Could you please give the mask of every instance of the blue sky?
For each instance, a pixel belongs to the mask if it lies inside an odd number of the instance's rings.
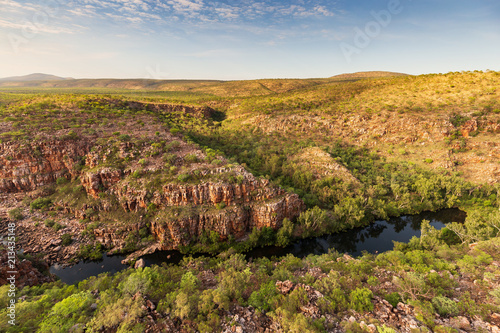
[[[360,0],[297,0],[283,1],[263,0],[217,1],[195,0],[0,0],[0,77],[40,72],[80,78],[226,79],[283,78],[326,77],[341,73],[370,70],[384,70],[415,74],[470,70],[500,70],[500,2],[496,0]]]

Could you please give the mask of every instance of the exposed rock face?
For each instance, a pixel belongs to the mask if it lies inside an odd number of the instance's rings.
[[[131,101],[133,102],[127,102],[126,106],[133,109],[145,109],[148,111],[156,112],[160,111],[167,112],[178,112],[190,114],[200,117],[208,118],[212,116],[215,112],[215,110],[209,107],[192,107],[184,105],[167,104],[163,104],[151,103],[147,104]]]
[[[189,217],[178,219],[173,218],[168,220],[156,220],[152,222],[151,227],[152,234],[157,238],[163,250],[175,249],[182,245],[187,245],[193,237],[196,237],[202,234],[204,230],[208,232],[212,230],[216,231],[221,235],[227,236],[231,234],[242,237],[248,228],[248,213],[243,207],[233,207],[222,212],[206,212],[196,213]]]
[[[279,188],[271,187],[268,180],[259,180],[243,170],[246,177],[245,181],[240,184],[235,184],[219,182],[217,183],[210,182],[194,185],[167,184],[163,186],[161,192],[154,192],[151,202],[161,207],[176,206],[208,205],[212,206],[221,203],[228,205],[247,203],[268,200],[285,194],[286,192]],[[136,211],[140,208],[145,208],[148,195],[147,190],[139,190],[132,188],[118,186],[112,189],[112,193],[116,195],[124,208],[131,211]],[[105,187],[105,183],[101,181],[102,173],[97,176],[92,176],[96,181],[96,185]],[[105,177],[113,177],[108,172]],[[93,193],[93,189],[90,193],[89,194]]]
[[[82,184],[86,190],[87,194],[95,198],[98,198],[98,193],[104,189],[107,188],[121,180],[122,172],[123,171],[110,168],[105,168],[95,172],[86,172],[82,174],[80,178]]]
[[[468,121],[462,126],[461,131],[463,137],[468,138],[470,133],[478,130],[478,124],[477,120],[473,119]]]
[[[41,273],[38,268],[33,267],[33,263],[25,259],[21,260],[16,255],[14,256],[15,268],[11,269],[8,264],[9,260],[7,249],[0,252],[0,285],[10,284],[8,278],[12,276],[8,271],[13,271],[17,272],[15,275],[15,284],[17,288],[22,288],[26,286],[33,286],[56,280],[52,277]],[[44,262],[39,262],[35,263],[44,270],[48,271],[49,266]]]
[[[284,218],[295,218],[304,208],[304,204],[296,194],[288,194],[277,198],[269,202],[255,203],[248,205],[238,205],[229,207],[219,211],[215,210],[199,212],[193,212],[192,216],[178,218],[174,216],[164,220],[157,219],[151,223],[151,232],[160,242],[163,250],[175,249],[182,245],[187,245],[194,238],[201,236],[204,231],[215,231],[224,239],[231,235],[238,239],[244,237],[246,233],[250,231],[255,227],[259,228],[268,227],[275,229],[281,227]]]
[[[293,132],[297,135],[315,133],[333,141],[338,140],[356,146],[374,148],[390,159],[395,158],[419,163],[431,156],[435,163],[423,165],[433,169],[446,168],[461,172],[466,180],[479,183],[498,183],[500,171],[497,161],[500,155],[499,145],[490,135],[500,133],[500,122],[498,116],[478,117],[471,113],[461,115],[470,119],[460,126],[452,124],[449,113],[427,117],[414,113],[403,114],[386,111],[378,114],[354,113],[344,114],[328,119],[318,114],[300,115],[296,114],[250,115],[245,120],[237,119],[243,125],[257,126],[268,134],[282,134],[286,136]],[[326,156],[316,148],[308,148],[296,155],[295,160],[309,167],[316,176],[331,176],[356,183],[355,178],[340,167],[328,161],[332,157]]]
[[[88,140],[65,140],[64,141],[34,142],[28,145],[16,143],[6,143],[0,144],[0,192],[15,193],[15,192],[32,191],[39,187],[53,183],[60,177],[67,177],[76,175],[74,168],[79,159],[90,151],[91,144]]]
[[[129,234],[134,232],[138,232],[143,225],[139,221],[130,225],[122,226],[114,226],[98,228],[94,229],[93,232],[96,240],[108,248],[120,249],[124,247],[126,243],[125,239]]]
[[[87,196],[96,200],[84,203],[77,207],[71,206],[64,202],[55,202],[63,211],[83,220],[89,218],[93,221],[99,221],[99,213],[118,209],[133,213],[146,212],[152,203],[159,213],[148,226],[158,242],[157,248],[166,249],[177,249],[181,246],[186,245],[206,232],[215,231],[225,240],[231,235],[237,239],[242,238],[255,227],[259,228],[268,227],[279,229],[284,218],[294,218],[304,209],[304,205],[297,195],[288,193],[278,187],[271,185],[268,180],[256,178],[241,166],[221,167],[204,166],[199,172],[205,181],[198,184],[180,184],[176,182],[168,182],[153,189],[148,189],[145,182],[137,181],[133,187],[129,176],[133,169],[128,168],[124,170],[104,166],[106,155],[101,146],[96,146],[90,139],[40,142],[22,146],[16,143],[2,144],[0,154],[0,192],[17,193],[32,191],[55,182],[60,177],[76,179],[78,176]],[[107,247],[116,250],[123,249],[130,234],[136,234],[147,225],[137,213],[137,218],[131,219],[124,223],[118,218],[92,229],[95,239]],[[231,182],[218,179],[228,173],[238,176],[238,181]],[[83,171],[74,167],[83,160],[87,168]],[[108,200],[101,200],[100,193],[113,197],[112,203]],[[87,224],[80,224],[77,233],[85,230]],[[39,244],[36,248],[43,248],[43,244]]]

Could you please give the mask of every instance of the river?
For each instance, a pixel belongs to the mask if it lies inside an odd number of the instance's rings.
[[[326,253],[333,248],[341,253],[347,253],[353,256],[361,255],[363,251],[374,253],[392,250],[394,241],[407,242],[414,236],[420,237],[420,227],[422,220],[429,220],[431,225],[438,229],[443,228],[446,223],[457,222],[463,223],[467,213],[457,209],[445,209],[434,212],[425,212],[415,215],[410,215],[392,218],[387,221],[377,221],[363,228],[358,228],[335,234],[308,239],[299,240],[285,248],[272,246],[261,248],[257,248],[247,253],[247,258],[282,256],[290,253],[298,257],[304,257],[310,254],[318,255]],[[76,283],[92,276],[108,272],[113,274],[130,266],[120,263],[126,257],[121,255],[111,256],[104,255],[103,259],[98,261],[82,261],[71,267],[63,268],[56,264],[50,267],[50,272],[56,275],[64,282],[68,284]],[[182,260],[183,255],[177,251],[162,251],[142,257],[148,266],[165,262],[177,264]]]

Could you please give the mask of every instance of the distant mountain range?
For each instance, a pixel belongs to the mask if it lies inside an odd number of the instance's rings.
[[[394,72],[382,71],[364,71],[366,72],[346,73],[330,77],[336,79],[351,79],[372,78],[390,77],[399,76],[408,76],[408,74]]]
[[[16,82],[37,81],[56,81],[67,80],[71,80],[74,78],[67,78],[59,77],[54,75],[39,73],[35,73],[31,74],[22,76],[17,76],[2,78],[0,78],[0,82]]]
[[[373,71],[369,72],[361,72],[337,75],[329,78],[305,79],[273,79],[222,81],[220,80],[181,80],[129,79],[81,79],[65,78],[48,74],[37,73],[23,76],[19,76],[4,78],[0,79],[0,87],[32,87],[55,88],[95,88],[137,90],[182,91],[187,91],[214,94],[238,94],[245,95],[250,92],[263,94],[278,93],[306,87],[310,87],[315,85],[333,81],[337,82],[350,82],[364,79],[403,76],[408,75],[400,73],[381,71]]]

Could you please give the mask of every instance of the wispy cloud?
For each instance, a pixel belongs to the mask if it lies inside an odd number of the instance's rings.
[[[111,18],[119,20],[126,18],[131,21],[130,17],[140,17],[149,22],[171,21],[179,18],[187,23],[197,25],[204,22],[208,23],[217,22],[233,22],[237,20],[241,22],[261,20],[260,24],[275,24],[287,19],[295,19],[317,17],[329,17],[334,16],[336,10],[332,2],[325,4],[325,0],[311,0],[306,2],[302,0],[292,0],[287,3],[275,0],[261,0],[255,1],[251,0],[234,2],[222,1],[206,2],[202,0],[156,0],[152,1],[136,0],[76,0],[71,3],[67,12],[77,17],[92,17]],[[13,2],[10,0],[0,0],[0,1]]]
[[[171,0],[166,2],[171,5],[175,11],[186,13],[189,13],[198,12],[203,8],[204,4],[202,0],[191,0],[193,1],[185,0]]]
[[[70,34],[76,33],[74,29],[69,28],[57,26],[41,25],[35,25],[27,21],[23,23],[18,23],[0,19],[0,27],[12,29],[16,29],[23,30],[27,29],[31,30],[31,33],[38,33],[59,34],[63,33]]]
[[[28,11],[30,12],[39,10],[40,6],[34,5],[36,4],[26,3],[20,3],[15,1],[9,0],[0,0],[0,12],[12,12],[23,13]]]

